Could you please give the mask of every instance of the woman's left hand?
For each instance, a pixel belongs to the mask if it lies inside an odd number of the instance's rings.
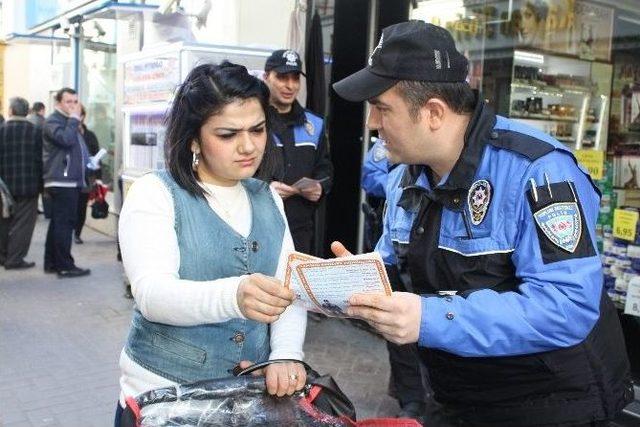
[[[293,362],[275,363],[270,365],[265,368],[266,383],[269,394],[276,395],[280,397],[287,395],[291,395],[296,391],[301,390],[304,386],[306,382],[306,371],[302,364]]]
[[[267,389],[269,394],[281,397],[285,395],[291,395],[296,391],[301,390],[304,386],[306,382],[306,370],[302,364],[293,362],[288,362],[284,363],[275,363],[268,365],[265,369],[252,373],[255,375],[265,374]],[[244,369],[252,364],[251,362],[243,361],[239,365]]]

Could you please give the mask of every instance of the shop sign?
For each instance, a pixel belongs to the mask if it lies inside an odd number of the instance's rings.
[[[155,58],[132,61],[125,64],[124,79],[124,104],[130,105],[157,102],[165,102],[170,100],[176,87],[179,83],[179,65],[177,57],[157,57]]]
[[[578,0],[510,1],[505,0],[491,2],[465,1],[459,6],[440,0],[428,0],[419,3],[419,8],[414,17],[446,28],[451,32],[460,51],[484,49],[488,50],[515,47],[536,49],[572,55],[591,60],[610,61],[614,11],[613,8]]]
[[[603,178],[604,174],[604,152],[599,150],[576,150],[575,155],[580,164],[587,169],[592,179],[599,180]]]
[[[636,228],[639,216],[639,212],[621,209],[615,209],[614,213],[613,230],[613,237],[634,242],[636,235]]]

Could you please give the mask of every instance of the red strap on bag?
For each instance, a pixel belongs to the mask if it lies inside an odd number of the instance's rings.
[[[140,426],[141,410],[135,398],[130,396],[131,397],[126,397],[125,400],[126,405],[131,411],[135,416],[136,422],[136,426]]]
[[[358,427],[421,427],[422,425],[417,420],[408,418],[372,418],[358,421],[354,421],[346,417],[340,417],[339,419],[351,426]],[[311,388],[307,396],[301,400],[301,405],[307,413],[317,419],[321,419],[326,416],[325,414],[320,412],[313,406],[313,402],[323,390],[321,386],[315,385],[311,387]]]

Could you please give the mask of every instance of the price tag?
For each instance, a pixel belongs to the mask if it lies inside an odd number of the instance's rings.
[[[586,168],[591,176],[593,180],[599,180],[603,178],[604,174],[604,151],[596,150],[576,150],[574,154],[581,165]]]
[[[632,279],[629,283],[627,291],[627,297],[625,305],[624,312],[626,314],[632,315],[640,317],[640,280]]]
[[[615,209],[614,213],[613,230],[613,236],[625,240],[634,241],[636,236],[636,227],[639,217],[639,212],[631,211],[620,209]]]

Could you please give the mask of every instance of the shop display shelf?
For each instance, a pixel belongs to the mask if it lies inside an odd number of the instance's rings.
[[[510,117],[520,119],[537,120],[541,121],[562,122],[566,122],[577,123],[578,119],[575,117],[560,116],[531,113],[524,114],[514,113],[510,113]]]
[[[567,94],[579,95],[583,96],[592,92],[591,88],[583,86],[568,86],[563,85],[559,86],[550,86],[543,82],[537,82],[518,80],[514,80],[511,84],[512,88],[538,92],[538,93],[561,97]]]

